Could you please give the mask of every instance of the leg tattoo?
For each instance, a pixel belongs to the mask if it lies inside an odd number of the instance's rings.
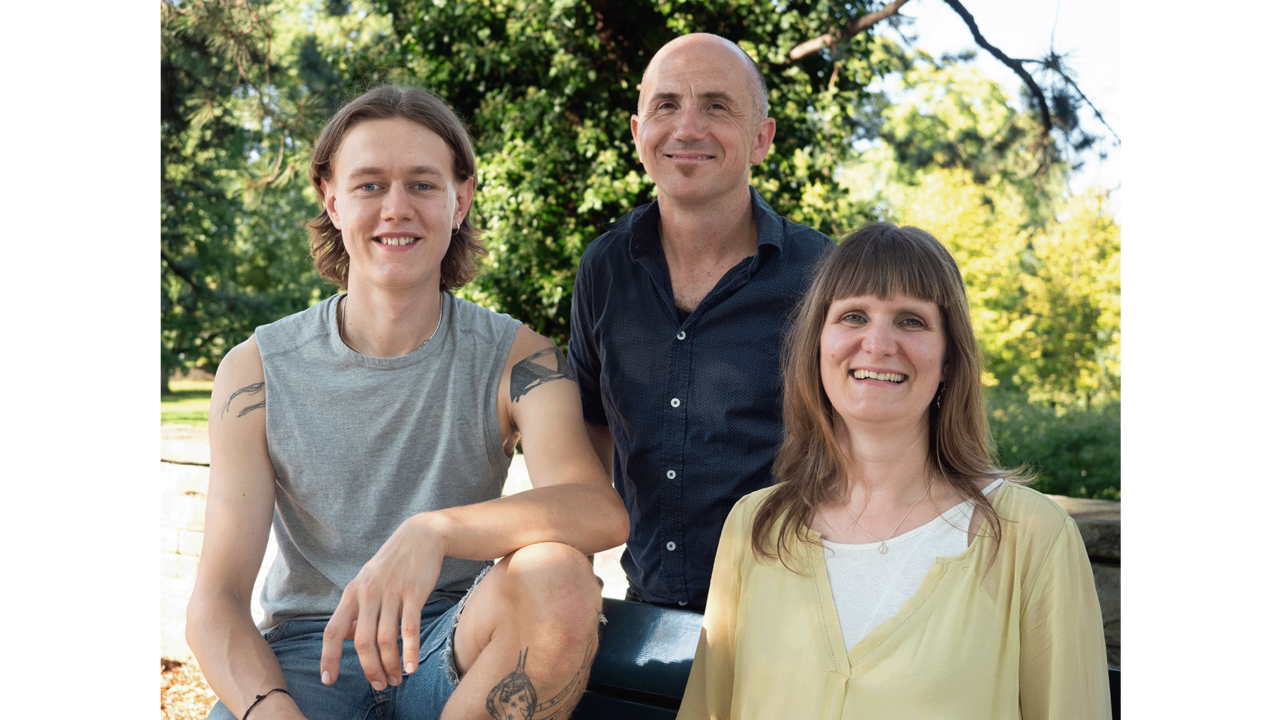
[[[591,663],[598,643],[598,632],[597,637],[585,655],[581,667],[560,692],[545,702],[538,703],[536,690],[525,670],[529,648],[520,653],[516,670],[507,676],[491,690],[487,700],[486,707],[490,715],[497,720],[560,720],[567,717],[576,706],[584,690]]]
[[[499,682],[489,693],[486,703],[486,707],[490,715],[498,720],[532,720],[537,702],[537,694],[532,682],[524,670],[528,653],[527,647],[519,656],[516,670]]]

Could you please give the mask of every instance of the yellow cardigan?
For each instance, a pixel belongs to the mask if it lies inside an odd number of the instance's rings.
[[[677,720],[747,718],[789,720],[850,718],[907,720],[1102,719],[1111,717],[1101,613],[1087,555],[1076,524],[1058,505],[1036,491],[1006,482],[996,489],[991,501],[1002,521],[1003,541],[998,554],[986,528],[961,555],[937,559],[915,594],[897,612],[846,653],[820,544],[800,544],[802,575],[753,556],[750,540],[752,520],[770,488],[742,497],[728,517],[718,546],[703,630]]]

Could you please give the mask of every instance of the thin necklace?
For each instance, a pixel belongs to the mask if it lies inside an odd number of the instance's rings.
[[[346,296],[344,295],[340,300],[337,307],[337,318],[339,337],[347,347],[354,351],[343,335],[344,320],[345,314],[344,312]],[[434,336],[438,330],[442,322],[443,312],[443,304],[442,304],[436,327],[426,340],[418,347],[420,348],[426,345]]]
[[[862,527],[849,511],[847,505],[841,507],[845,513],[860,530],[880,543],[878,551],[881,555],[886,554],[888,550],[886,542],[893,537],[897,530],[918,504],[929,493],[929,484],[927,484],[924,494],[910,507],[908,511],[885,539],[880,539]]]

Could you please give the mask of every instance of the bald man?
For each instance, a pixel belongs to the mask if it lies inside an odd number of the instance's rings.
[[[781,439],[780,342],[789,313],[806,288],[812,266],[833,245],[827,236],[778,216],[750,185],[751,168],[765,159],[775,134],[775,121],[768,117],[767,89],[760,68],[742,49],[715,34],[690,34],[671,41],[652,57],[640,87],[639,105],[630,125],[639,158],[656,187],[656,200],[609,224],[583,255],[573,295],[570,360],[578,380],[588,432],[630,514],[631,531],[621,562],[629,580],[628,599],[694,609],[705,606],[715,551],[724,520],[738,497],[771,484],[771,466]]]

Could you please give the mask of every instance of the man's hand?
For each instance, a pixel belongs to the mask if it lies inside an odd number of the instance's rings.
[[[400,526],[346,587],[339,604],[324,631],[321,661],[321,680],[331,686],[337,679],[344,639],[353,639],[364,673],[375,690],[382,691],[389,685],[399,685],[402,678],[402,667],[396,640],[403,636],[403,672],[415,672],[418,658],[421,611],[437,582],[446,549],[445,539],[427,514],[423,513],[409,518]]]

